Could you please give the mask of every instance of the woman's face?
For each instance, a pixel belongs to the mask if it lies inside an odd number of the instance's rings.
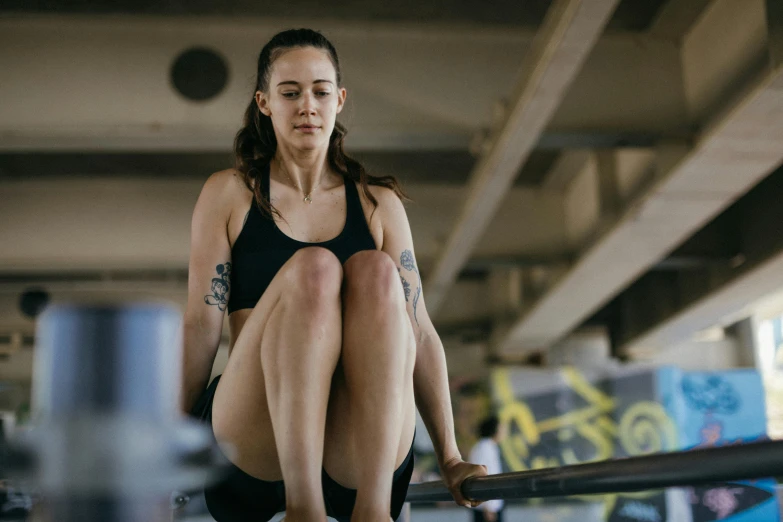
[[[335,124],[337,114],[342,110],[346,95],[345,89],[339,88],[336,83],[336,72],[327,52],[311,47],[290,49],[278,57],[272,65],[268,92],[264,93],[259,90],[255,95],[260,111],[271,118],[278,143],[286,143],[297,149],[310,150],[328,146],[330,137]]]

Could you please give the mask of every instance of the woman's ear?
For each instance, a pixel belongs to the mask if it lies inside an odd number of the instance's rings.
[[[345,88],[340,88],[338,91],[338,102],[337,111],[335,111],[339,114],[342,110],[344,106],[347,95],[347,92]]]
[[[268,100],[265,94],[258,90],[255,94],[256,103],[261,113],[271,118],[271,112],[269,109],[269,105]]]

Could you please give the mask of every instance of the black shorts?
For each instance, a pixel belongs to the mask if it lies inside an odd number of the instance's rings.
[[[266,481],[250,476],[232,464],[220,482],[205,489],[205,500],[210,513],[217,522],[234,522],[267,521],[277,513],[286,509],[284,481]],[[327,515],[341,522],[349,521],[356,499],[356,490],[343,487],[332,479],[322,467],[322,481],[324,498]],[[414,467],[413,445],[398,470],[394,470],[391,500],[391,516],[394,521],[398,518],[403,506]],[[192,416],[212,425],[212,403],[220,374],[209,385],[190,412]]]

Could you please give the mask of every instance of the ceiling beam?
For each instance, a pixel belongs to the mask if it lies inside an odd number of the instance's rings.
[[[550,170],[545,177],[541,185],[541,189],[564,193],[571,182],[588,164],[589,161],[594,157],[594,153],[588,149],[573,149],[564,151]]]
[[[603,30],[619,0],[557,0],[553,4],[524,61],[521,72],[522,82],[517,86],[516,95],[508,106],[505,122],[494,134],[488,151],[479,159],[472,173],[468,198],[439,258],[432,276],[427,281],[427,306],[431,314],[436,314],[460,270],[483,236],[484,232],[518,173],[538,141]]]
[[[755,269],[733,280],[729,283],[709,293],[659,324],[625,343],[619,349],[624,353],[629,354],[639,350],[661,350],[690,340],[695,332],[717,325],[726,326],[753,313],[749,305],[768,296],[783,285],[783,251],[767,260]]]
[[[698,20],[709,6],[715,1],[713,0],[669,0],[664,6],[654,20],[649,30],[649,34],[654,37],[672,41],[679,43]]]
[[[783,236],[775,233],[776,224],[783,221],[783,207],[779,203],[783,197],[783,166],[765,179],[675,252],[675,259],[681,252],[698,251],[712,254],[703,257],[701,266],[685,266],[683,272],[657,277],[650,274],[624,292],[618,304],[622,307],[622,319],[617,326],[614,338],[618,349],[636,346],[645,349],[663,349],[690,340],[694,330],[702,330],[717,325],[724,326],[750,314],[750,310],[758,300],[783,287],[783,272],[779,268],[783,260]],[[715,255],[726,247],[737,250],[735,256]]]
[[[746,87],[739,98],[728,104],[706,126],[693,147],[679,154],[675,152],[669,162],[659,157],[659,169],[651,188],[625,208],[618,219],[604,231],[576,261],[570,270],[544,295],[527,309],[508,330],[498,349],[511,352],[539,350],[552,345],[648,270],[776,168],[783,158],[783,70],[777,48],[770,45],[767,65]],[[769,29],[771,43],[779,41],[778,26],[770,11]]]

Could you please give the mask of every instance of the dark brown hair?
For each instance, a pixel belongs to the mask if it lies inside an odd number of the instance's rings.
[[[269,200],[262,192],[260,178],[263,171],[274,157],[277,147],[277,142],[271,118],[261,113],[253,96],[245,112],[243,126],[235,137],[234,148],[236,167],[243,175],[243,180],[248,188],[254,192],[255,198],[262,212],[269,217],[278,213]],[[338,88],[342,86],[340,65],[335,47],[319,32],[308,29],[294,29],[278,33],[263,47],[258,58],[256,84],[256,91],[268,92],[272,66],[275,60],[286,51],[295,48],[312,47],[327,52],[335,69]],[[390,188],[403,200],[407,199],[395,177],[391,176],[373,176],[368,174],[362,164],[346,154],[343,145],[347,130],[341,123],[335,122],[329,145],[327,159],[331,168],[345,177],[347,182],[351,180],[359,183],[366,198],[377,208],[377,199],[370,192],[368,186],[375,185]]]

